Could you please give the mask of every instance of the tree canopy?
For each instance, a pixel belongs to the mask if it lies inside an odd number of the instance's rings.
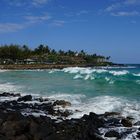
[[[99,63],[108,61],[110,58],[110,56],[105,57],[105,56],[98,55],[94,53],[93,54],[89,54],[83,50],[79,51],[80,52],[70,50],[66,51],[59,49],[61,50],[57,51],[54,49],[52,49],[47,45],[40,44],[39,46],[34,49],[29,48],[27,45],[22,45],[24,46],[18,45],[10,44],[12,45],[1,45],[0,48],[0,59],[2,60],[9,59],[15,62],[19,60],[32,59],[37,59],[35,60],[39,62],[43,62],[58,63],[56,64],[62,63],[60,64],[64,63],[75,64],[79,63],[92,64],[94,63],[95,64]]]

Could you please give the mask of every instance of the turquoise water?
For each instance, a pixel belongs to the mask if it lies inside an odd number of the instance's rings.
[[[36,96],[46,96],[53,99],[64,99],[69,101],[73,104],[70,109],[74,110],[77,109],[81,111],[74,114],[74,117],[79,117],[84,114],[90,112],[90,111],[98,113],[103,113],[107,111],[117,111],[121,112],[124,116],[134,116],[139,119],[140,117],[140,67],[139,65],[135,66],[120,68],[96,68],[98,69],[92,68],[67,68],[60,70],[18,70],[11,71],[9,70],[0,70],[0,93],[7,91],[8,92],[13,92],[17,93],[19,92],[25,94],[32,94]]]

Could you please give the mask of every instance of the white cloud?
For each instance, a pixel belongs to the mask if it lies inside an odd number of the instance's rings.
[[[36,7],[47,4],[49,2],[47,1],[51,1],[49,0],[3,0],[4,2],[12,6],[16,6],[20,7],[21,6],[26,6],[24,5],[28,6],[26,5],[31,6],[35,6]]]
[[[140,14],[140,12],[139,11],[135,11],[135,6],[139,6],[140,4],[140,0],[125,0],[123,1],[114,3],[108,6],[104,11],[105,12],[113,16],[139,16]],[[133,8],[133,11],[127,11],[130,9],[132,10]]]
[[[42,16],[29,16],[23,17],[27,20],[20,24],[18,23],[0,23],[0,33],[17,32],[16,31],[24,29],[33,25],[34,24],[45,21],[49,20],[51,17],[47,14],[46,14]],[[60,22],[57,21],[56,23],[60,25],[61,24],[63,24],[59,21]]]
[[[11,6],[17,6],[18,7],[23,6],[27,4],[27,1],[25,0],[3,0],[3,1]]]
[[[140,4],[140,0],[125,0],[123,4],[126,5],[139,5]]]
[[[66,22],[63,20],[54,20],[51,24],[51,25],[56,26],[63,26]]]
[[[0,23],[0,33],[14,32],[22,29],[25,28],[26,25],[13,23]]]
[[[136,11],[129,12],[123,11],[119,11],[121,12],[111,13],[112,16],[136,16],[140,15],[140,13]]]
[[[86,10],[82,10],[78,12],[75,14],[78,16],[85,14],[88,14],[90,12]]]
[[[140,5],[140,0],[125,0],[121,2],[114,3],[108,6],[105,10],[106,11],[108,11],[109,12],[120,8],[133,6]]]
[[[51,19],[51,18],[52,17],[47,14],[39,16],[32,16],[28,15],[30,16],[25,16],[25,19],[29,21],[31,23],[35,23],[45,21]]]
[[[36,6],[38,6],[46,4],[48,1],[49,0],[32,0],[32,4]]]
[[[80,16],[81,15],[88,14],[90,12],[87,10],[83,10],[76,12],[71,12],[63,14],[68,17]]]
[[[121,7],[121,4],[120,3],[117,3],[113,4],[109,6],[104,10],[107,12],[109,12],[117,9]]]

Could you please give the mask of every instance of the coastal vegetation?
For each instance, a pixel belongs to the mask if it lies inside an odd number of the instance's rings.
[[[106,57],[101,55],[93,54],[89,54],[83,50],[79,51],[74,51],[70,50],[66,51],[59,49],[61,50],[56,51],[55,49],[51,49],[48,45],[40,45],[34,49],[30,49],[27,45],[20,46],[22,45],[16,45],[13,44],[9,45],[1,45],[0,48],[0,64],[59,64],[68,65],[66,64],[72,65],[76,64],[93,65],[110,65],[113,63],[109,62],[110,56]]]

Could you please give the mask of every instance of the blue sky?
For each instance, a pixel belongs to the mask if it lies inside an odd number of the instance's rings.
[[[57,50],[62,49],[66,50],[70,49],[75,50],[79,50],[83,49],[89,53],[94,53],[101,54],[107,56],[111,56],[112,62],[125,63],[140,63],[140,0],[1,0],[0,7],[0,44],[8,44],[12,43],[17,44],[26,44],[31,47],[34,48],[41,44],[48,44],[52,48]]]

